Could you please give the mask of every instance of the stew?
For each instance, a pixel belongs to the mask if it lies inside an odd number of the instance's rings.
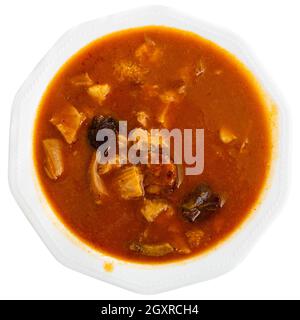
[[[79,238],[90,246],[104,253],[126,260],[151,263],[185,259],[204,252],[215,246],[235,231],[256,206],[264,189],[269,172],[272,150],[270,114],[259,88],[250,72],[232,55],[215,44],[192,33],[165,27],[144,27],[117,32],[94,41],[79,51],[62,66],[48,86],[40,103],[34,129],[34,158],[38,177],[44,193],[58,217]],[[199,175],[186,175],[183,170],[188,164],[147,164],[123,165],[118,154],[115,163],[100,164],[97,160],[96,151],[101,144],[96,138],[99,129],[109,128],[119,135],[118,120],[127,121],[128,129],[134,129],[143,134],[152,128],[204,129],[204,171]]]

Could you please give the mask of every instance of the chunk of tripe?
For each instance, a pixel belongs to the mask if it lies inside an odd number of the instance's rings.
[[[120,61],[114,65],[114,73],[118,80],[119,81],[129,81],[138,84],[142,83],[146,74],[148,73],[148,70],[135,63],[131,61],[123,60],[124,61]]]
[[[121,198],[126,199],[126,200],[138,198],[143,196],[144,194],[143,181],[143,176],[139,168],[135,166],[129,166],[131,167],[124,168],[119,171],[121,171],[119,175],[117,177],[117,186],[119,190]]]
[[[96,204],[101,204],[103,199],[103,197],[107,196],[108,194],[106,187],[98,171],[98,167],[99,165],[97,157],[97,153],[96,152],[93,156],[88,170],[90,182],[90,188],[94,196]]]
[[[87,72],[73,76],[70,80],[73,85],[78,86],[92,86],[94,83],[94,81],[92,80]]]
[[[63,136],[67,143],[71,144],[72,143],[76,141],[77,137],[77,133],[82,123],[85,121],[86,117],[83,113],[79,112],[78,111],[75,107],[70,104],[67,104],[60,110],[56,113],[53,116],[50,120],[50,121],[60,132]]]
[[[141,212],[148,222],[152,222],[162,213],[168,211],[173,212],[171,207],[166,200],[156,199],[151,200],[145,199],[144,202],[142,209],[141,207]]]
[[[146,256],[150,256],[157,257],[163,256],[173,252],[174,248],[168,243],[154,244],[144,244],[133,242],[135,243],[131,243],[129,247],[130,249],[131,250]]]
[[[227,144],[237,139],[237,136],[229,129],[225,127],[222,127],[219,132],[219,134],[220,138],[223,143]]]
[[[158,47],[154,41],[149,38],[146,38],[144,43],[139,46],[136,50],[135,52],[135,56],[139,61],[141,63],[155,63],[161,60],[162,56],[162,50]]]
[[[46,173],[49,177],[49,178],[53,180],[57,180],[62,174],[64,170],[63,154],[62,150],[63,148],[63,143],[58,139],[46,139],[42,141],[43,145],[43,146],[45,154],[45,163],[44,168]]]
[[[87,89],[88,94],[97,101],[100,105],[104,102],[111,90],[111,89],[110,85],[106,84],[95,84]]]

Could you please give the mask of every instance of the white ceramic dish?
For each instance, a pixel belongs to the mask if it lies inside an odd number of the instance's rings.
[[[141,293],[156,293],[167,290],[216,277],[230,270],[244,258],[263,231],[277,213],[282,202],[285,188],[285,170],[287,138],[287,130],[284,106],[277,92],[253,57],[246,45],[235,35],[165,7],[154,6],[136,9],[91,21],[80,25],[72,29],[63,35],[37,66],[19,90],[14,100],[11,121],[9,171],[9,180],[12,192],[19,205],[48,248],[57,259],[66,266],[83,273],[133,291]],[[118,30],[147,25],[163,25],[191,31],[215,42],[235,55],[253,72],[265,91],[272,99],[278,107],[278,136],[276,148],[276,156],[273,162],[272,175],[269,181],[269,187],[266,191],[260,205],[256,210],[237,232],[218,247],[204,255],[181,262],[153,266],[124,262],[97,252],[85,245],[66,229],[51,210],[39,187],[33,164],[32,151],[32,145],[33,125],[37,108],[43,93],[52,78],[64,62],[81,48],[93,40],[102,36]],[[106,262],[113,263],[114,267],[112,272],[105,271],[102,265]]]

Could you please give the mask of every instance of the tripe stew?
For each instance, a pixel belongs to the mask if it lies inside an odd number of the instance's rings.
[[[232,55],[215,44],[192,33],[165,27],[144,27],[114,33],[92,42],[69,59],[60,69],[50,83],[41,101],[37,114],[34,132],[34,160],[40,184],[45,195],[54,211],[68,229],[88,245],[106,254],[126,260],[151,263],[186,259],[211,249],[235,231],[255,208],[266,185],[271,160],[272,148],[270,112],[259,87],[250,72]],[[118,124],[119,120],[128,121],[128,130],[134,129],[144,133],[153,128],[204,129],[204,172],[200,175],[184,175],[185,164],[152,164],[121,165],[118,157],[115,164],[99,164],[96,160],[96,151],[101,143],[95,138],[99,129],[110,128],[118,135]]]

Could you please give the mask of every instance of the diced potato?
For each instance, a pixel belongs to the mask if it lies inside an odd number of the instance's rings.
[[[147,127],[149,119],[149,117],[147,113],[143,111],[139,111],[141,112],[137,112],[137,121],[145,128]]]
[[[173,252],[174,250],[172,246],[168,243],[156,244],[145,244],[135,243],[131,243],[130,247],[130,250],[135,251],[143,255],[148,256],[152,256],[157,257],[166,255]]]
[[[97,153],[95,152],[91,161],[89,169],[90,186],[91,190],[95,197],[95,201],[97,204],[101,204],[102,202],[103,197],[108,195],[108,193],[103,181],[98,172],[98,168]]]
[[[140,63],[145,64],[150,63],[154,63],[158,62],[161,58],[162,56],[162,52],[161,48],[158,47],[154,41],[148,38],[146,38],[145,42],[137,48],[135,52],[135,56],[139,61]]]
[[[50,119],[50,121],[61,133],[65,139],[67,143],[71,144],[72,143],[76,141],[77,137],[77,133],[82,123],[85,121],[86,117],[83,113],[79,112],[78,111],[75,107],[69,104],[67,104],[57,113]]]
[[[143,176],[140,170],[137,166],[132,166],[125,168],[121,169],[121,173],[118,175],[117,179],[117,183],[120,194],[122,198],[127,200],[141,197],[144,195],[143,182]]]
[[[88,94],[93,98],[101,105],[105,100],[108,94],[110,93],[111,89],[110,85],[106,84],[95,84],[87,89]]]
[[[225,127],[222,127],[219,132],[219,134],[220,138],[223,143],[227,144],[237,139],[237,136],[229,129]]]
[[[185,234],[187,238],[188,242],[190,246],[190,247],[194,248],[199,246],[200,245],[202,240],[204,236],[204,232],[200,229],[196,229],[198,230],[191,230],[186,232]]]
[[[71,83],[76,86],[88,86],[88,87],[93,85],[94,83],[94,81],[92,80],[87,72],[80,74],[75,76],[70,79]]]
[[[166,200],[156,199],[151,200],[145,199],[144,202],[141,212],[148,222],[152,222],[162,213],[167,211],[168,210],[172,210],[171,206],[169,204]]]
[[[148,70],[143,68],[137,64],[131,61],[121,61],[117,63],[116,63],[114,67],[116,77],[117,77],[120,82],[125,81],[125,80],[133,82],[138,84],[143,82],[145,76],[148,71]]]
[[[51,179],[56,180],[61,176],[64,170],[63,154],[62,149],[63,149],[63,145],[61,141],[57,139],[46,139],[44,140],[43,141],[43,146],[45,154],[45,167],[44,167],[47,174]]]

